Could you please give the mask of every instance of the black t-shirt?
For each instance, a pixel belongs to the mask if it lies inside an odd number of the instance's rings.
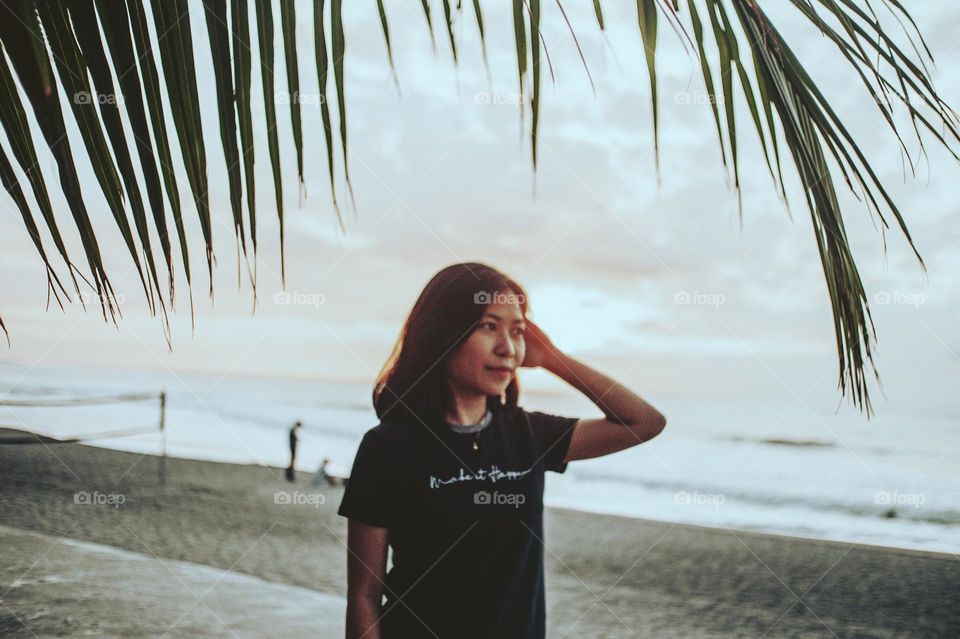
[[[567,464],[563,462],[577,418],[493,406],[493,421],[479,433],[477,450],[473,446],[477,433],[458,433],[448,428],[430,432],[424,425],[383,422],[366,432],[361,443],[337,514],[389,530],[394,564],[386,576],[381,631],[385,639],[496,637],[501,638],[541,638],[545,636],[545,613],[543,567],[543,494],[545,470],[563,473]]]

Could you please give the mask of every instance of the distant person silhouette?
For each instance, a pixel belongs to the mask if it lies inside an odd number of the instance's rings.
[[[296,459],[296,453],[298,442],[298,431],[303,424],[298,420],[292,426],[289,431],[290,463],[286,470],[286,479],[290,482],[295,482],[295,476],[294,467]]]

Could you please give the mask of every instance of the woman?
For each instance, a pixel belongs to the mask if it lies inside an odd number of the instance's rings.
[[[347,637],[371,639],[460,638],[471,637],[536,638],[545,637],[542,502],[545,470],[563,473],[569,461],[606,455],[652,439],[664,429],[665,417],[644,400],[610,378],[561,352],[527,316],[526,292],[514,281],[490,266],[466,262],[444,268],[430,280],[408,316],[396,346],[377,378],[373,398],[380,424],[364,433],[338,513],[348,518],[348,576]],[[579,419],[523,410],[518,404],[517,367],[547,369],[587,396],[606,416],[600,419]],[[393,549],[391,570],[386,572],[388,547]]]

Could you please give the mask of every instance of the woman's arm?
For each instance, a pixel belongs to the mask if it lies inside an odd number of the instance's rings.
[[[525,336],[527,347],[527,353],[522,366],[540,366],[562,379],[588,397],[605,415],[605,419],[581,419],[577,421],[564,462],[603,456],[650,440],[662,431],[667,419],[656,409],[627,388],[593,368],[563,353],[553,345],[539,328],[527,319]]]
[[[373,526],[351,519],[348,522],[348,541],[346,635],[346,639],[380,639],[379,621],[381,614],[381,608],[383,581],[386,569],[389,529]]]

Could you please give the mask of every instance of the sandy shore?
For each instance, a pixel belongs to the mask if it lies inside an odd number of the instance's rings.
[[[226,639],[301,638],[343,634],[346,604],[344,598],[197,564],[166,559],[89,542],[0,526],[0,591],[3,595],[0,619],[0,636],[55,637],[87,636],[102,639],[127,639],[139,637]]]
[[[782,537],[548,509],[545,521],[548,633],[550,637],[937,637],[960,636],[960,561],[956,556]],[[281,469],[169,458],[165,486],[158,485],[157,458],[88,446],[50,445],[0,446],[0,525],[98,543],[156,557],[191,562],[342,597],[345,593],[346,522],[335,514],[343,489],[311,487],[309,475],[300,473],[296,485],[285,482]],[[5,601],[0,601],[0,628],[5,636],[34,636],[17,623]],[[141,635],[160,635],[164,629],[144,627]],[[78,611],[63,610],[61,614],[77,623]],[[21,433],[0,429],[0,437],[12,437]],[[0,561],[9,563],[8,549],[2,549]]]

